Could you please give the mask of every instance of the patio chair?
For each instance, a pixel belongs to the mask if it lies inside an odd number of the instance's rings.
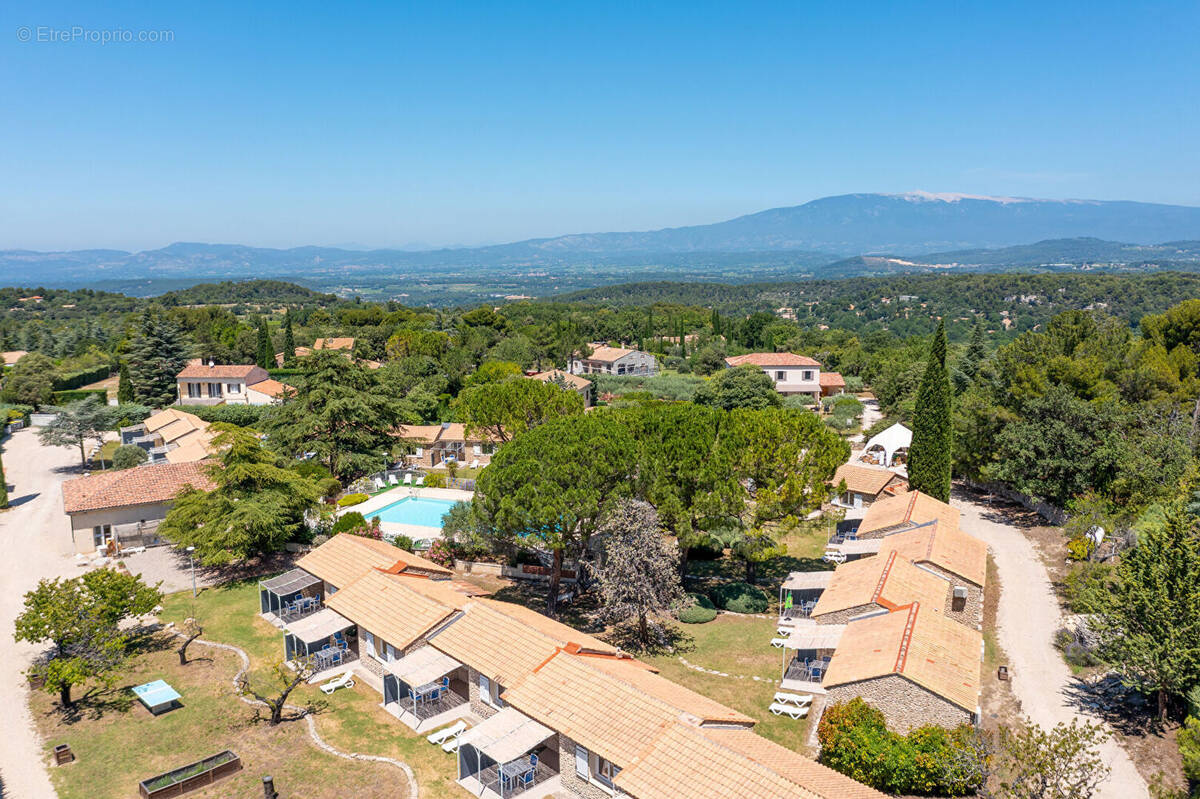
[[[413,476],[411,472],[405,474],[402,484],[406,486],[412,485]]]
[[[416,479],[414,485],[418,487],[423,486],[425,482],[425,475],[421,473]]]
[[[450,738],[459,734],[466,729],[466,722],[459,720],[452,725],[437,731],[427,736],[427,741],[435,745],[440,745]]]
[[[395,474],[389,473],[387,479],[388,485],[395,486],[399,485],[399,481],[397,479]]]
[[[780,648],[784,647],[787,643],[788,639],[779,637],[775,637],[777,638],[772,638],[770,643],[772,647],[776,648]]]
[[[373,481],[376,489],[380,491],[384,490],[387,486],[380,478],[376,477]]]
[[[341,675],[320,686],[320,690],[327,695],[334,693],[339,688],[352,688],[355,684],[352,671],[348,670]]]
[[[769,710],[772,714],[780,716],[788,716],[795,720],[799,720],[805,718],[808,713],[808,706],[800,707],[794,705],[775,702],[769,706]]]

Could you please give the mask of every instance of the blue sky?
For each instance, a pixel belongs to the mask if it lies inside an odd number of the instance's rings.
[[[49,249],[95,247],[150,248],[181,240],[280,246],[355,243],[378,246],[493,242],[582,231],[641,229],[709,222],[838,193],[923,191],[1134,200],[1200,205],[1200,64],[1195,49],[1200,3],[833,3],[558,3],[104,3],[8,2],[0,13],[0,247]],[[169,43],[44,41],[74,26],[90,31],[171,31]]]

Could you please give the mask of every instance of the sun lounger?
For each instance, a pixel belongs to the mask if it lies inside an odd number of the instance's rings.
[[[414,484],[416,486],[423,486],[425,482],[425,475],[423,474],[418,476]]]
[[[444,752],[451,753],[457,751],[461,731],[455,734],[442,744],[442,748]]]
[[[403,485],[412,485],[412,473],[406,473],[403,480]]]
[[[375,486],[377,490],[383,490],[387,487],[385,483],[380,478],[376,477],[373,481]]]
[[[775,638],[771,639],[771,646],[775,648],[781,648],[785,646],[788,640],[788,639],[780,637]]]
[[[786,627],[777,627],[776,634],[780,637],[785,637],[790,635],[793,629]]]
[[[773,699],[775,703],[795,705],[799,707],[805,707],[811,704],[813,698],[811,694],[807,694],[803,695],[784,692],[775,692]]]
[[[395,486],[399,485],[399,481],[397,479],[395,474],[388,474],[387,481],[389,485]]]
[[[475,469],[479,467],[479,459],[475,459],[470,462],[468,469]]]
[[[781,716],[786,715],[796,720],[802,719],[806,717],[808,713],[808,706],[800,707],[793,705],[776,702],[769,705],[769,711],[773,714]]]
[[[456,736],[466,729],[466,722],[459,720],[452,725],[437,731],[427,736],[427,741],[432,744],[439,745],[443,744],[449,739]]]
[[[333,693],[339,688],[350,688],[355,685],[352,671],[347,670],[340,676],[321,685],[320,689],[324,694],[329,695]]]

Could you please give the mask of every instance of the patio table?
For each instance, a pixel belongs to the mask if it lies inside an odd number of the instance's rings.
[[[508,785],[533,771],[533,767],[527,758],[519,760],[512,761],[500,767],[500,772],[502,784]]]
[[[418,701],[423,701],[432,694],[444,688],[442,681],[438,680],[424,684],[413,689],[413,693],[415,694]]]

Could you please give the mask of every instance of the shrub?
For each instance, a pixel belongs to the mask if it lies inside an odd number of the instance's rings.
[[[332,527],[331,534],[334,535],[366,526],[366,518],[360,513],[355,511],[344,514],[337,519]]]
[[[71,390],[54,391],[53,396],[53,403],[56,405],[65,405],[84,400],[90,397],[96,397],[102,405],[107,404],[107,390],[103,389],[75,389]]]
[[[716,607],[733,612],[745,614],[764,613],[769,606],[769,599],[765,591],[757,587],[744,582],[730,582],[719,585],[708,593]]]
[[[1184,727],[1178,732],[1177,740],[1182,760],[1183,770],[1188,779],[1194,783],[1200,783],[1200,718],[1192,716],[1186,719]]]
[[[1089,559],[1094,549],[1094,544],[1092,540],[1086,537],[1080,537],[1069,540],[1067,543],[1068,556],[1075,561],[1085,561]]]
[[[261,420],[266,412],[272,407],[268,405],[257,406],[256,405],[233,405],[189,406],[187,411],[207,422],[224,422],[243,427],[255,427]]]
[[[414,543],[411,537],[401,534],[397,534],[388,539],[392,544],[401,549],[410,552],[414,551]]]
[[[112,464],[114,469],[121,470],[132,468],[137,466],[149,459],[146,451],[135,445],[122,445],[115,449],[112,456]]]
[[[376,516],[371,520],[370,525],[366,524],[352,528],[347,531],[350,535],[355,535],[376,540],[382,540],[383,536],[380,523],[380,517]]]
[[[449,544],[441,538],[434,540],[428,553],[428,559],[447,568],[452,568],[454,563],[454,557]]]
[[[848,702],[833,704],[825,710],[818,728],[818,738],[822,747],[821,762],[854,779],[886,793],[959,796],[972,794],[977,786],[967,775],[963,758],[956,750],[961,749],[965,731],[952,731],[934,726],[918,728],[905,736],[889,731],[882,713],[858,697]]]
[[[1066,576],[1064,582],[1065,599],[1071,612],[1078,614],[1096,614],[1105,612],[1111,608],[1118,582],[1116,567],[1109,563],[1098,563],[1084,562],[1074,567]]]
[[[344,496],[337,500],[337,505],[341,507],[347,507],[362,503],[369,498],[367,494],[363,493],[352,493]]]
[[[318,534],[313,537],[312,542],[311,542],[313,546],[319,546],[327,542],[330,536],[323,534]]]
[[[687,594],[677,615],[680,622],[688,624],[701,624],[710,622],[719,614],[711,601],[702,594]]]
[[[445,487],[446,483],[446,478],[444,474],[436,472],[432,472],[426,475],[424,487],[439,488]]]
[[[724,554],[724,549],[717,541],[710,544],[704,544],[691,547],[688,551],[688,561],[714,561],[720,559]]]

